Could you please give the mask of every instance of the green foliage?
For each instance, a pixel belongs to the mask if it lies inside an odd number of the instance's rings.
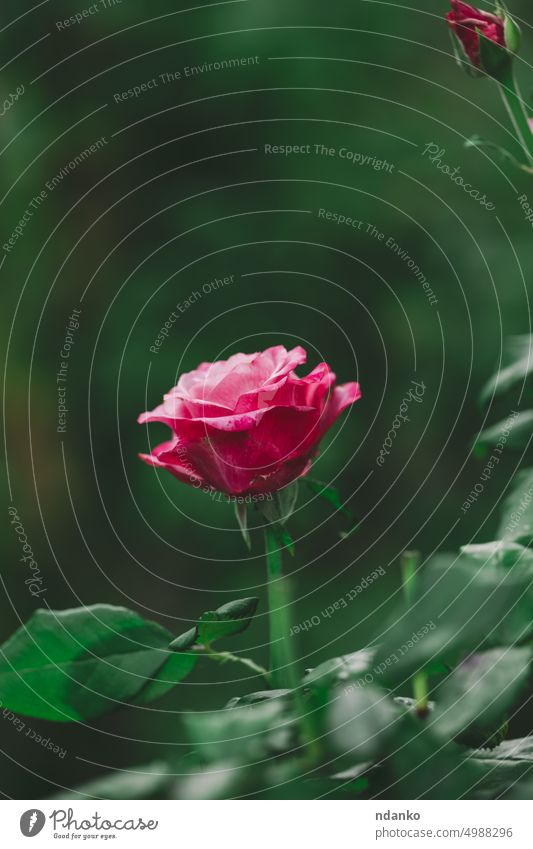
[[[60,722],[89,720],[113,711],[126,703],[145,705],[167,694],[192,671],[199,655],[187,650],[198,644],[206,648],[215,641],[225,636],[238,634],[249,627],[259,599],[249,598],[231,602],[213,611],[204,613],[195,627],[176,639],[163,627],[127,609],[102,605],[63,611],[39,610],[0,649],[0,690],[3,708],[20,714]],[[264,671],[250,661],[228,655],[215,655],[220,660],[234,659],[247,665],[256,673]]]
[[[475,438],[474,453],[482,458],[492,452],[492,464],[489,468],[500,462],[503,451],[515,451],[523,455],[532,450],[533,422],[533,337],[529,335],[519,335],[505,340],[499,365],[496,372],[485,385],[480,394],[480,404],[485,405],[490,404],[500,419],[486,428]]]
[[[501,528],[511,528],[500,541],[463,547],[456,556],[438,557],[416,571],[416,589],[398,604],[382,644],[331,659],[308,671],[296,690],[262,690],[232,699],[224,709],[185,715],[184,722],[190,748],[187,758],[171,766],[167,761],[108,776],[76,789],[67,798],[177,798],[184,799],[263,798],[364,798],[377,795],[392,798],[519,798],[531,791],[531,740],[501,741],[507,729],[507,720],[530,679],[533,614],[533,551],[523,542],[530,542],[530,500],[523,501],[532,481],[532,470],[524,470],[504,505]],[[0,683],[4,705],[13,711],[55,720],[95,718],[126,701],[141,705],[164,695],[190,672],[202,651],[221,661],[237,657],[211,652],[211,643],[247,629],[255,613],[258,599],[248,597],[204,613],[190,630],[174,640],[166,630],[128,610],[103,606],[63,612],[39,611],[2,648]],[[429,678],[432,697],[423,715],[404,690],[423,668]],[[241,659],[257,672],[254,662]]]
[[[529,540],[529,501],[524,505],[523,489],[530,486],[532,470],[524,470],[504,506],[501,528],[521,509],[514,539],[463,547],[457,556],[435,558],[416,572],[417,590],[400,602],[381,645],[326,661],[307,673],[295,691],[265,689],[232,699],[224,709],[185,715],[184,722],[191,751],[173,767],[166,761],[105,777],[76,789],[67,798],[144,798],[219,799],[245,796],[255,798],[363,798],[377,795],[392,798],[519,798],[530,791],[532,762],[530,739],[501,742],[507,728],[506,716],[513,710],[530,678],[533,607],[533,551],[521,543]],[[17,712],[58,720],[95,718],[125,701],[142,704],[164,695],[190,672],[198,657],[217,640],[247,629],[258,605],[255,598],[237,600],[202,615],[195,626],[173,641],[165,629],[127,610],[104,606],[64,612],[40,611],[3,646],[0,679],[4,705]],[[414,701],[401,693],[422,668],[429,677],[432,698],[423,716]]]
[[[382,669],[382,680],[388,684],[398,684],[421,668],[432,666],[437,661],[447,664],[456,664],[469,653],[485,648],[508,645],[527,638],[533,628],[533,598],[530,587],[533,580],[533,552],[513,543],[491,543],[484,546],[471,546],[466,548],[448,564],[440,560],[430,561],[422,572],[418,597],[412,606],[402,602],[393,616],[384,641],[376,657],[375,666]]]

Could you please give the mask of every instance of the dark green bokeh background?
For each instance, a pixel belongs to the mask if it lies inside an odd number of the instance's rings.
[[[1,268],[3,348],[7,352],[6,449],[11,493],[44,576],[47,605],[59,608],[102,602],[132,606],[179,634],[198,613],[241,595],[259,594],[263,616],[233,645],[267,662],[267,630],[260,537],[247,558],[230,508],[142,465],[135,455],[148,447],[148,432],[134,423],[139,412],[154,407],[181,372],[209,360],[280,343],[307,347],[311,366],[325,358],[343,381],[359,378],[364,396],[328,439],[315,476],[336,482],[362,523],[357,534],[339,543],[343,523],[315,501],[296,515],[292,529],[298,544],[294,563],[295,624],[322,611],[380,565],[388,574],[336,615],[297,639],[302,669],[365,644],[379,632],[398,586],[398,553],[415,545],[426,554],[490,537],[497,521],[492,511],[517,459],[506,456],[475,508],[464,516],[460,508],[482,471],[470,452],[471,437],[483,424],[476,393],[499,358],[502,336],[530,331],[527,286],[532,268],[531,230],[519,207],[516,194],[533,192],[531,178],[463,144],[474,133],[490,138],[519,153],[493,83],[468,79],[455,65],[443,19],[447,2],[419,2],[419,13],[395,3],[250,0],[207,7],[126,0],[60,32],[54,23],[85,7],[53,0],[8,26],[26,9],[10,0],[2,8],[2,99],[22,84],[25,94],[0,120],[3,244],[36,194],[78,153],[103,135],[108,143],[62,180],[34,215]],[[63,761],[17,733],[8,720],[0,721],[2,792],[16,798],[39,798],[105,771],[178,753],[183,739],[179,711],[218,707],[258,682],[231,682],[234,671],[209,666],[150,709],[124,709],[89,728],[28,722],[69,750]],[[3,640],[36,609],[6,510],[11,498],[6,487],[0,636]],[[413,256],[439,300],[433,307],[407,265],[372,235],[318,219],[320,207],[369,222]],[[183,78],[116,104],[114,94],[184,67],[240,56],[259,56],[258,64]],[[69,364],[67,433],[61,438],[57,429],[56,375],[68,317],[84,293],[81,318]],[[393,173],[329,156],[265,156],[264,144],[326,144],[389,161]],[[377,455],[413,377],[428,387],[382,469],[376,466]],[[484,209],[421,155],[431,141],[445,149],[444,160],[496,204],[495,213]],[[204,295],[181,316],[156,356],[148,350],[170,313],[205,282],[235,274],[235,283]],[[518,74],[525,93],[533,86],[531,30],[526,26]],[[527,0],[512,0],[516,16],[528,18]],[[152,444],[166,438],[165,428],[151,426]]]

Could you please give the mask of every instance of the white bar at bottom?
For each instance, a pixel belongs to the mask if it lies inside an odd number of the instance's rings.
[[[484,847],[532,849],[531,801],[470,802],[466,801],[377,802],[371,801],[207,801],[9,801],[0,802],[2,847],[78,845],[199,849],[210,846],[219,849],[280,849],[297,846],[307,849],[328,849],[333,846],[357,849],[399,847],[427,849],[442,847]],[[33,836],[36,844],[28,843]]]

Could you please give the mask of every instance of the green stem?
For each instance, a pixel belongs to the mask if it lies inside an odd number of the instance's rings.
[[[306,704],[301,683],[298,676],[290,635],[290,607],[291,599],[287,579],[283,576],[282,565],[282,534],[277,533],[275,527],[267,524],[265,532],[269,609],[271,686],[276,689],[291,689],[296,713],[298,715],[303,739],[306,769],[314,768],[321,763],[322,756],[319,738],[320,732],[313,707]]]
[[[401,562],[402,584],[405,597],[408,604],[412,604],[415,598],[416,576],[417,571],[420,565],[420,554],[415,551],[407,551],[402,554]]]
[[[420,556],[419,552],[413,551],[407,551],[402,555],[401,562],[401,568],[403,589],[406,600],[409,605],[413,604],[415,600],[417,579],[417,573],[420,567]],[[427,674],[423,670],[418,672],[413,676],[412,683],[416,711],[420,717],[425,717],[428,712],[429,691]]]
[[[230,652],[216,652],[207,647],[206,648],[204,655],[209,658],[224,663],[229,662],[241,664],[264,678],[266,683],[270,685],[271,681],[269,672],[263,667],[257,664],[251,659],[238,656]]]
[[[416,712],[421,718],[425,718],[428,714],[429,691],[428,682],[428,675],[423,671],[415,674],[412,679],[413,691]]]
[[[528,166],[533,166],[533,133],[530,127],[524,104],[513,70],[511,68],[506,75],[498,82],[501,95],[509,115],[519,142],[528,161]]]
[[[267,525],[265,532],[269,614],[270,646],[270,662],[271,684],[276,689],[296,689],[298,685],[295,662],[289,634],[290,630],[289,612],[290,608],[290,597],[287,584],[287,579],[283,576],[282,567],[282,554],[279,538],[273,527]]]

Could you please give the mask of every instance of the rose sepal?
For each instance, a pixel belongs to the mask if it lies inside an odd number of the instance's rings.
[[[511,16],[506,5],[503,0],[499,0],[496,4],[495,13],[504,21],[504,35],[505,45],[511,54],[515,55],[520,51],[522,37],[521,30],[517,23]]]
[[[516,55],[520,51],[522,36],[520,27],[509,14],[505,12],[504,17],[504,29],[505,41],[507,49],[512,55]]]
[[[271,524],[284,526],[293,513],[298,499],[299,489],[299,482],[295,481],[272,494],[272,499],[264,501],[258,504],[258,508],[266,520]]]
[[[252,545],[250,532],[248,526],[248,520],[247,507],[246,503],[241,503],[237,501],[235,503],[235,514],[243,539],[248,551],[251,551]]]
[[[505,81],[509,76],[512,70],[513,54],[507,48],[500,45],[485,36],[479,28],[477,31],[479,40],[480,58],[480,65],[483,72],[499,82]]]

